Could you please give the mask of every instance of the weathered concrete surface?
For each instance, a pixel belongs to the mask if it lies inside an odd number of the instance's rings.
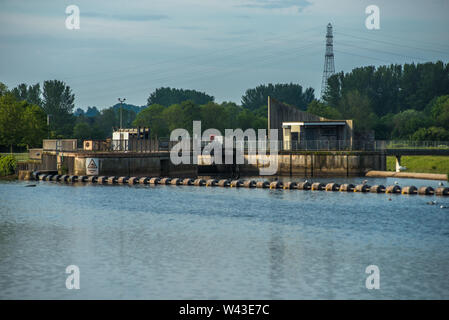
[[[21,180],[32,180],[32,171],[30,170],[19,170],[18,175],[18,179]]]
[[[368,177],[387,177],[408,178],[420,179],[437,180],[448,180],[448,176],[445,174],[420,173],[407,172],[403,172],[381,171],[370,171],[366,173],[367,178]]]
[[[380,153],[358,152],[345,153],[337,152],[310,152],[308,153],[284,153],[278,155],[277,175],[302,176],[306,177],[311,176],[362,176],[369,170],[386,170],[386,159],[385,155]],[[245,164],[239,166],[239,170],[240,174],[249,175],[259,175],[259,168],[268,167],[268,164],[263,164],[262,157],[258,156],[245,156]],[[256,164],[251,164],[249,160],[254,161],[255,158]]]
[[[99,167],[99,175],[131,176],[196,176],[197,169],[196,165],[173,165],[169,158],[169,153],[165,152],[155,153],[143,153],[132,152],[128,153],[80,153],[75,155],[74,159],[74,170],[73,174],[78,175],[86,175],[86,158],[97,158]]]
[[[108,176],[133,176],[192,177],[198,175],[198,166],[194,164],[187,164],[175,165],[171,163],[168,152],[152,153],[146,153],[124,152],[120,153],[96,152],[62,153],[58,155],[44,152],[42,162],[39,169],[44,170],[58,170],[63,165],[67,170],[66,174],[80,176],[87,175],[86,168],[86,158],[95,158],[99,160],[99,175]],[[327,151],[325,152],[284,152],[272,157],[277,159],[276,175],[309,177],[316,176],[363,176],[369,170],[386,170],[386,159],[385,154],[376,152],[337,152]],[[259,155],[244,155],[244,163],[237,166],[225,165],[202,166],[201,168],[208,167],[213,171],[227,173],[238,173],[242,175],[259,175],[259,169],[270,166],[268,162],[264,162],[264,157]],[[201,157],[198,162],[203,163]]]

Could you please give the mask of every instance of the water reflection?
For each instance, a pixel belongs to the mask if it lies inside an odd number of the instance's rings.
[[[26,298],[89,299],[95,298],[210,299],[255,299],[428,298],[449,298],[449,272],[447,266],[449,259],[449,211],[425,204],[431,199],[449,207],[449,198],[394,195],[372,194],[233,188],[207,188],[176,186],[108,186],[38,182],[36,188],[24,188],[24,182],[0,182],[0,299]],[[365,289],[365,267],[376,263],[381,269],[381,290],[375,292]],[[79,265],[81,272],[81,291],[65,290],[65,267],[71,264]],[[407,179],[399,184],[432,185],[439,182]],[[388,179],[370,179],[369,184],[392,184]]]

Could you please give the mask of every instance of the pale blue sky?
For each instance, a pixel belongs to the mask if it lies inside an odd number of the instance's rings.
[[[217,101],[233,101],[238,103],[245,90],[263,83],[293,82],[313,87],[319,95],[323,70],[326,26],[329,21],[334,25],[335,66],[337,71],[348,71],[357,66],[442,60],[449,62],[449,0],[416,1],[412,0],[342,0],[173,0],[125,1],[99,0],[41,1],[0,0],[0,80],[11,88],[22,82],[30,84],[50,79],[64,80],[71,86],[76,96],[76,107],[96,106],[102,108],[115,104],[118,97],[126,97],[128,103],[144,105],[148,96],[156,87],[167,86],[200,90],[215,96]],[[65,8],[72,4],[80,8],[81,30],[65,29]],[[365,7],[373,4],[380,8],[380,30],[365,29]]]

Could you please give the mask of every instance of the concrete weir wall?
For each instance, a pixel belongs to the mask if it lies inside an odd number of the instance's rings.
[[[94,158],[98,163],[98,175],[109,176],[130,176],[193,177],[198,175],[200,169],[194,164],[187,164],[175,165],[171,163],[168,153],[91,153],[79,152],[77,153],[49,154],[44,157],[38,169],[43,170],[60,170],[62,166],[68,170],[67,174],[80,176],[87,175],[86,166],[87,159]],[[275,175],[292,176],[364,176],[367,171],[374,170],[382,171],[386,170],[386,154],[375,152],[330,152],[299,152],[281,153],[276,156],[278,161]],[[229,165],[208,165],[209,160],[200,156],[198,162],[201,167],[201,172],[220,173],[236,172],[237,168],[240,175],[259,175],[259,168],[268,167],[269,163],[264,163],[264,158],[258,155],[245,155],[245,163],[233,168]],[[251,157],[254,163],[249,163]]]
[[[62,167],[66,169],[68,175],[87,175],[86,165],[86,161],[91,158],[95,159],[98,166],[98,175],[113,176],[179,176],[192,177],[197,175],[197,165],[173,165],[170,160],[168,153],[139,153],[135,152],[131,153],[91,152],[93,153],[79,152],[62,152],[58,154],[52,151],[44,153],[42,160],[38,165],[28,166],[20,170],[55,170],[62,171]]]
[[[386,159],[385,154],[380,153],[358,152],[343,153],[329,152],[313,152],[308,153],[284,153],[278,155],[278,170],[277,175],[294,176],[361,176],[370,170],[385,170],[386,166]],[[256,155],[257,164],[249,164],[249,156],[245,156],[245,165],[239,165],[239,172],[244,175],[259,175],[259,168],[269,166],[264,164],[260,157]]]
[[[86,160],[90,158],[94,158],[98,160],[98,171],[100,175],[113,176],[196,176],[197,172],[197,169],[195,165],[173,165],[170,160],[168,154],[150,154],[137,153],[133,154],[84,154],[75,156],[74,175],[86,175]]]

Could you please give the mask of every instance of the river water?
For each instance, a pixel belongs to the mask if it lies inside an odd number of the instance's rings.
[[[110,186],[79,184],[70,185],[53,182],[1,181],[0,186],[0,299],[306,299],[449,299],[449,210],[439,206],[449,207],[449,198],[438,197],[289,190],[172,186]],[[369,264],[379,266],[381,288],[368,290],[365,284],[368,274],[364,271]],[[67,290],[66,285],[66,268],[75,264],[80,270],[80,290]],[[438,182],[432,181],[401,179],[399,185],[428,185],[436,187]],[[369,179],[369,184],[392,184],[394,179]],[[361,178],[335,180],[339,182],[360,183]],[[24,187],[32,183],[38,185],[33,188]],[[432,200],[438,201],[436,205],[426,204]]]

